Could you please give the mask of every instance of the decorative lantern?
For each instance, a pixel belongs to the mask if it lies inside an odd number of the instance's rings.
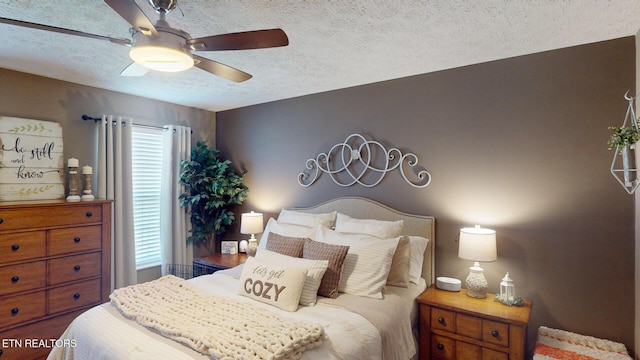
[[[513,281],[510,277],[508,271],[500,283],[500,296],[501,300],[511,302],[516,299],[515,287]]]

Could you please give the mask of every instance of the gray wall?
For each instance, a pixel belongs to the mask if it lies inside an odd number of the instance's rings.
[[[90,87],[3,69],[0,69],[0,115],[60,122],[63,128],[64,154],[65,158],[74,157],[78,158],[81,165],[90,165],[96,168],[95,135],[95,122],[83,121],[80,117],[85,114],[98,118],[103,114],[131,117],[135,123],[146,125],[159,126],[170,124],[191,126],[193,133],[192,141],[205,140],[214,147],[215,143],[215,113],[206,111]],[[142,282],[157,278],[161,270],[157,267],[139,271],[138,280]]]
[[[477,223],[497,230],[499,260],[483,265],[492,291],[498,291],[500,278],[509,270],[519,294],[534,302],[528,347],[533,347],[537,327],[544,325],[619,341],[634,348],[634,201],[608,172],[613,153],[607,150],[608,126],[622,124],[627,104],[622,95],[635,86],[635,48],[633,37],[509,59],[227,111],[217,113],[217,147],[239,167],[248,170],[246,182],[250,189],[248,200],[239,211],[257,210],[273,215],[282,207],[311,205],[337,196],[354,195],[369,197],[404,211],[435,215],[437,222],[436,275],[465,279],[471,262],[458,259],[456,238],[459,228]],[[358,186],[342,188],[332,183],[326,175],[308,189],[297,185],[297,174],[304,170],[305,161],[337,144],[353,133],[361,133],[388,146],[415,153],[434,177],[431,186],[417,190],[404,183],[398,173],[389,174],[379,186],[369,189]],[[236,230],[227,237],[241,237]]]

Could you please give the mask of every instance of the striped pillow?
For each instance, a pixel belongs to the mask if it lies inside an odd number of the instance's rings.
[[[272,251],[285,255],[298,258],[302,257],[305,238],[284,236],[273,232],[268,234],[268,241],[266,245],[266,249]]]
[[[328,260],[328,267],[322,279],[318,292],[319,295],[330,298],[337,298],[339,292],[338,288],[341,277],[344,261],[350,247],[339,245],[334,245],[318,242],[306,238],[303,249],[303,258],[315,260]]]
[[[382,292],[388,277],[394,253],[398,244],[399,238],[389,239],[382,239],[360,234],[347,235],[319,226],[316,233],[316,240],[327,243],[350,246],[344,263],[342,275],[339,285],[339,292],[379,299],[383,297]]]
[[[310,260],[292,257],[264,249],[258,249],[258,250],[255,256],[258,260],[290,268],[298,268],[306,270],[306,276],[299,301],[300,305],[314,305],[317,300],[317,293],[323,277],[327,269],[328,261],[324,260]]]

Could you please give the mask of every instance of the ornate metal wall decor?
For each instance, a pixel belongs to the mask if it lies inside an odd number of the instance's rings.
[[[611,173],[627,192],[628,194],[632,194],[637,190],[640,185],[638,174],[640,171],[637,166],[636,161],[637,149],[638,147],[637,142],[629,145],[616,145],[610,169]],[[627,91],[625,98],[628,102],[628,106],[624,121],[621,128],[629,127],[636,135],[638,132],[638,125],[636,115],[634,109],[634,100],[637,98],[629,96]]]
[[[413,187],[420,188],[426,187],[431,182],[431,174],[425,170],[420,170],[416,172],[417,182],[412,182],[406,175],[404,166],[415,167],[418,162],[417,156],[412,153],[403,154],[399,149],[395,148],[386,149],[381,143],[373,140],[368,140],[360,134],[351,134],[341,143],[335,145],[326,153],[321,153],[305,162],[307,171],[298,174],[298,181],[301,186],[307,187],[311,185],[319,178],[322,173],[327,173],[337,185],[345,187],[357,184],[367,187],[373,187],[379,184],[387,173],[398,168],[404,180]],[[382,157],[381,160],[375,157]]]

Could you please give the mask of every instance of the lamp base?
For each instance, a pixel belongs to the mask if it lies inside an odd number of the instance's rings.
[[[483,273],[483,268],[480,267],[478,262],[474,262],[474,266],[470,267],[470,272],[468,276],[465,281],[465,285],[467,289],[466,293],[468,297],[477,298],[487,298],[488,283]]]
[[[248,245],[246,249],[247,256],[255,256],[255,255],[257,251],[257,240],[254,238],[253,238],[248,241]]]

